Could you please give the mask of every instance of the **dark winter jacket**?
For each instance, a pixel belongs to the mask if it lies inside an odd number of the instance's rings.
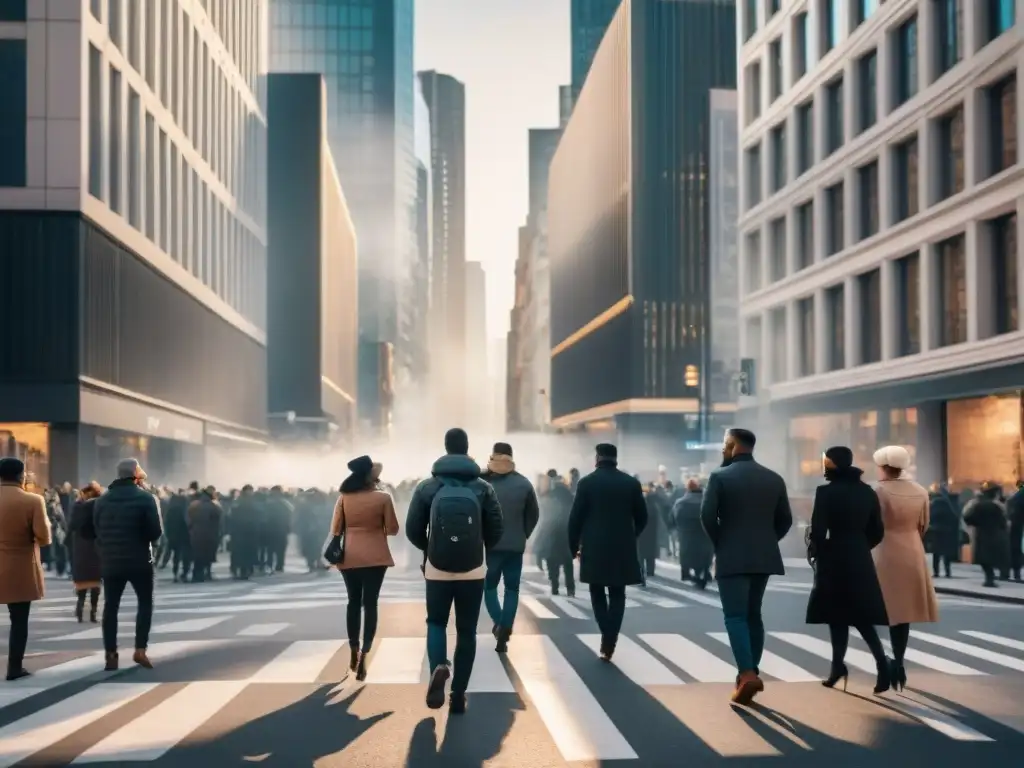
[[[74,503],[70,515],[68,534],[72,544],[71,550],[72,578],[76,584],[89,584],[98,583],[101,579],[101,564],[95,540],[87,538],[82,532],[93,527],[93,511],[96,498],[80,500]]]
[[[87,528],[84,535],[96,539],[103,575],[124,574],[152,567],[153,561],[153,545],[162,537],[162,526],[157,499],[153,494],[139,487],[132,478],[113,481],[106,493],[95,500],[93,507],[92,526]]]
[[[539,507],[536,492],[531,482],[515,470],[511,457],[494,455],[489,462],[487,471],[481,477],[493,487],[501,509],[503,521],[503,533],[499,542],[493,547],[493,551],[516,553],[525,553],[527,542],[539,522]]]

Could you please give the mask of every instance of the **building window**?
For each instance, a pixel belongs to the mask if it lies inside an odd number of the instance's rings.
[[[962,0],[932,0],[935,8],[936,38],[935,48],[936,52],[937,66],[936,77],[940,76],[954,66],[961,60],[963,53],[962,48],[964,40],[963,27],[963,15]]]
[[[142,73],[142,68],[140,52],[141,36],[141,21],[140,17],[142,4],[138,2],[133,2],[130,0],[127,4],[127,32],[128,38],[127,43],[129,64],[138,72]]]
[[[829,371],[842,370],[845,366],[845,292],[843,283],[828,289],[825,293],[827,326],[829,335],[826,352],[827,356],[827,366]]]
[[[875,124],[877,120],[877,52],[873,50],[860,58],[857,63],[858,77],[858,93],[859,103],[858,116],[859,123],[858,127],[860,131],[866,130]]]
[[[27,47],[25,39],[0,39],[0,81],[3,94],[0,104],[0,169],[0,187],[24,187],[27,182]]]
[[[122,77],[119,70],[111,67],[108,92],[109,106],[109,144],[108,148],[109,166],[109,208],[118,213],[123,213],[121,162],[122,145],[123,141],[122,124],[122,106],[123,102],[122,83]]]
[[[841,181],[825,189],[826,217],[826,255],[830,256],[838,253],[845,248],[844,229],[844,193],[843,182]]]
[[[822,19],[821,38],[821,44],[820,49],[823,56],[838,45],[841,26],[841,19],[843,4],[843,0],[821,0]]]
[[[89,114],[88,143],[89,149],[88,172],[89,193],[96,199],[103,200],[102,174],[103,170],[102,165],[103,127],[102,110],[103,106],[102,95],[102,60],[100,51],[90,43],[89,50],[89,89],[88,94]]]
[[[897,318],[897,355],[902,356],[916,354],[921,351],[920,338],[920,309],[921,305],[920,288],[920,258],[918,253],[913,253],[895,261],[895,271]]]
[[[761,243],[760,231],[755,230],[746,235],[746,289],[747,293],[752,293],[763,287]]]
[[[814,160],[814,118],[813,101],[809,101],[797,106],[796,111],[797,145],[797,176],[801,175],[812,167]]]
[[[145,188],[145,213],[144,230],[147,237],[151,241],[156,242],[156,212],[157,184],[159,180],[157,173],[156,127],[154,117],[147,111],[145,118],[145,167],[146,171]]]
[[[141,166],[143,153],[140,120],[140,98],[134,88],[129,87],[128,112],[127,186],[128,206],[128,218],[130,225],[141,231],[141,225],[142,171]]]
[[[27,0],[0,0],[0,22],[23,22],[27,21]]]
[[[843,78],[840,76],[827,85],[825,90],[826,108],[826,154],[832,154],[844,144],[844,114],[843,91]]]
[[[964,190],[964,123],[962,106],[959,106],[937,120],[937,141],[939,188],[939,200],[945,199]]]
[[[996,174],[1017,164],[1017,123],[1016,96],[1017,86],[1015,73],[988,88],[985,93],[988,112],[988,121],[989,135],[988,142],[990,175]]]
[[[768,0],[767,7],[767,18],[770,19],[774,17],[781,9],[782,0]]]
[[[877,9],[879,4],[879,0],[855,0],[854,11],[854,27],[858,26],[868,19]]]
[[[965,238],[962,233],[938,244],[936,248],[939,294],[939,346],[947,346],[967,342],[967,312]]]
[[[744,41],[748,40],[757,32],[757,8],[758,0],[746,0],[744,16]]]
[[[777,192],[787,184],[786,126],[784,121],[771,130],[770,134],[772,161],[772,191]]]
[[[986,22],[987,40],[991,41],[1000,36],[1015,25],[1015,16],[1016,0],[986,0]]]
[[[760,62],[754,62],[748,66],[746,74],[747,78],[748,96],[747,110],[748,118],[747,123],[751,123],[759,118],[761,114],[761,71]]]
[[[813,297],[807,297],[797,302],[798,327],[799,335],[799,376],[810,376],[816,374],[815,357],[815,330]]]
[[[993,277],[991,284],[994,291],[995,327],[996,335],[1015,331],[1019,329],[1018,310],[1019,305],[1018,286],[1017,217],[1015,213],[1000,217],[991,221],[991,234]]]
[[[859,276],[860,322],[861,333],[860,338],[860,364],[867,364],[880,361],[882,356],[881,349],[881,297],[880,270],[876,269]]]
[[[919,83],[919,60],[917,25],[917,16],[913,15],[897,29],[894,40],[896,52],[895,61],[895,86],[893,94],[894,101],[893,108],[898,107],[917,94]]]
[[[859,211],[859,239],[864,239],[872,236],[878,232],[880,227],[879,216],[878,163],[877,160],[860,167],[857,172],[858,181]]]
[[[747,187],[748,208],[752,208],[760,203],[762,198],[762,186],[761,149],[760,144],[756,144],[746,150],[746,165]]]
[[[809,19],[807,12],[802,12],[795,15],[793,22],[793,35],[792,39],[793,57],[793,77],[794,83],[802,77],[808,71],[809,61],[808,41]]]
[[[797,246],[796,257],[797,270],[803,269],[813,264],[815,259],[814,238],[814,206],[813,201],[808,201],[795,209]]]
[[[783,85],[782,46],[781,38],[778,38],[769,44],[768,52],[770,104],[782,95]]]
[[[769,225],[770,249],[771,281],[777,281],[786,277],[787,268],[786,219],[784,216],[772,220]]]
[[[896,145],[893,149],[894,157],[893,169],[896,194],[894,196],[894,219],[897,223],[917,214],[919,209],[918,148],[918,141],[916,135]]]

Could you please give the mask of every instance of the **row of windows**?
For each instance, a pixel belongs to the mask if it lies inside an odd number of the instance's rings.
[[[283,27],[276,31],[274,42],[275,51],[290,52],[299,52],[310,50],[318,52],[336,51],[369,52],[373,50],[373,37],[371,29]],[[358,65],[360,58],[357,54],[351,63]]]
[[[263,266],[263,247],[255,236],[233,213],[193,167],[156,118],[142,103],[139,93],[125,83],[122,73],[114,66],[106,66],[99,48],[89,45],[89,93],[88,182],[90,195],[104,202],[235,309],[258,324],[262,322],[263,303],[258,291],[258,275]],[[242,176],[238,181],[243,188],[260,186],[255,158],[240,167],[252,169],[253,176]],[[242,149],[254,158],[258,156],[255,143]]]
[[[372,28],[374,20],[373,7],[363,6],[344,5],[337,2],[296,2],[274,2],[271,6],[271,19],[273,26],[304,26],[314,28],[337,27],[353,27]]]
[[[783,34],[768,43],[763,57],[747,65],[743,78],[745,125],[759,119],[764,109],[784,94],[787,82],[794,86],[813,66],[811,47],[816,43],[821,58],[838,45],[843,14],[849,11],[851,32],[872,15],[880,4],[878,0],[811,0],[817,2],[819,30],[811,30],[811,17],[806,10],[794,15],[789,26],[790,58],[787,78],[783,50]],[[935,60],[930,69],[933,79],[938,78],[970,53],[964,31],[964,12],[977,14],[983,39],[979,41],[979,47],[999,37],[1016,24],[1015,0],[919,0],[932,5],[933,30],[927,30],[931,35]],[[891,75],[892,103],[882,105],[882,113],[898,108],[928,83],[919,83],[919,25],[916,12],[886,32],[884,44],[889,46],[893,62]],[[862,117],[859,131],[874,125],[878,115],[877,86],[877,52],[873,51],[858,61],[858,78],[866,91],[860,100],[862,107],[867,106],[871,114]],[[767,79],[767,90],[763,86],[763,79]]]
[[[824,257],[835,255],[851,245],[916,216],[925,207],[936,204],[963,191],[966,186],[966,152],[968,146],[982,146],[976,182],[1018,165],[1016,73],[967,95],[979,99],[982,111],[977,122],[978,135],[972,136],[965,131],[964,104],[960,104],[930,122],[926,130],[932,131],[932,155],[929,159],[929,190],[922,190],[918,132],[904,136],[886,150],[888,156],[877,156],[853,170],[852,179],[842,178],[825,187],[818,201],[824,208],[822,242]],[[792,214],[798,239],[793,244],[785,243],[786,215],[781,216],[768,224],[770,236],[768,262],[773,265],[766,273],[761,267],[760,230],[748,234],[744,252],[748,264],[746,290],[755,291],[787,276],[786,261],[787,245],[795,249],[794,271],[814,264],[816,250],[814,226],[814,198],[797,205]],[[770,136],[772,188],[778,188],[785,178],[785,137],[778,138],[774,131]],[[759,189],[762,160],[758,144],[746,152],[748,189]],[[879,164],[886,159],[890,165],[889,191],[881,194]],[[854,221],[846,222],[846,195],[853,195]],[[890,209],[883,211],[880,200],[890,201]],[[797,136],[798,148],[805,145],[805,136]],[[852,180],[853,189],[845,189]]]
[[[931,302],[922,301],[926,287],[922,283],[921,254],[914,251],[885,266],[892,269],[894,326],[883,329],[883,300],[881,267],[827,288],[819,296],[823,303],[820,322],[816,319],[814,295],[796,301],[796,368],[796,378],[882,361],[883,357],[883,333],[892,332],[893,355],[898,358],[919,353],[924,349],[965,343],[968,339],[968,293],[966,237],[962,232],[935,245],[931,252],[934,281]],[[992,279],[985,282],[978,300],[978,313],[986,318],[979,325],[979,336],[985,338],[1019,330],[1017,215],[1010,214],[982,222],[986,246],[977,258],[988,261],[978,269],[990,271]],[[785,308],[780,307],[767,312],[772,353],[769,383],[779,383],[790,379],[787,362],[788,337]],[[923,343],[922,311],[930,311],[933,339]],[[856,346],[848,347],[849,318],[856,324]],[[817,355],[819,333],[823,334],[824,367],[819,369]],[[855,302],[855,311],[848,316],[847,303]],[[755,337],[760,320],[754,320]]]

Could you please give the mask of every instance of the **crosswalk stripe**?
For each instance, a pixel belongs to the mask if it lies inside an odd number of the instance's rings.
[[[467,690],[468,693],[514,693],[515,689],[503,664],[500,655],[488,650],[487,645],[494,642],[493,636],[480,634],[477,638],[477,650],[472,673]],[[449,645],[454,639],[449,638]]]
[[[95,653],[87,656],[67,661],[35,672],[31,677],[6,686],[0,692],[0,708],[6,707],[62,685],[91,676],[102,669],[103,653]]]
[[[634,599],[630,598],[626,598],[625,603],[625,608],[637,608],[641,607],[641,603]]]
[[[255,673],[247,682],[253,683],[315,683],[320,674],[342,646],[341,641],[297,641],[288,646],[285,650]]]
[[[248,684],[243,681],[205,681],[192,683],[99,742],[75,759],[72,764],[123,761],[156,761],[225,707],[243,691]]]
[[[237,633],[238,636],[251,637],[270,637],[275,635],[288,628],[290,623],[266,623],[264,624],[255,624],[244,628]]]
[[[787,643],[813,655],[831,662],[832,656],[832,648],[829,642],[801,633],[777,632],[770,632],[770,636]],[[877,674],[877,669],[874,660],[870,653],[849,647],[844,661],[849,666],[871,674]]]
[[[905,715],[950,738],[958,741],[977,742],[992,742],[993,739],[964,724],[947,714],[931,707],[926,707],[920,703],[906,696],[893,697],[888,695],[884,700],[885,705],[898,710]]]
[[[14,722],[0,729],[0,768],[8,768],[64,739],[126,704],[142,696],[157,687],[157,683],[123,683],[119,684],[99,684]]]
[[[721,601],[716,597],[702,593],[701,591],[694,589],[683,589],[666,585],[659,582],[653,582],[649,580],[648,585],[654,589],[712,607],[721,609]]]
[[[220,615],[216,617],[169,622],[153,625],[150,632],[151,635],[196,633],[213,627],[233,617]],[[102,639],[102,628],[94,628],[56,637],[46,638],[46,642],[60,642]],[[135,634],[135,622],[119,622],[119,635]]]
[[[386,638],[379,641],[376,650],[369,659],[366,682],[370,684],[420,684],[423,680],[426,667],[426,637],[404,637],[402,638]]]
[[[784,682],[805,682],[818,681],[818,677],[787,660],[765,649],[762,654],[759,669],[769,676]],[[727,633],[711,632],[708,636],[729,647],[729,639]]]
[[[619,670],[637,685],[665,685],[672,686],[685,685],[683,681],[658,659],[628,637],[620,635],[614,656],[614,664]],[[600,652],[601,638],[600,634],[582,634],[576,636],[596,654]]]
[[[558,619],[557,615],[541,603],[536,597],[524,596],[520,598],[520,603],[528,608],[534,615],[537,619]]]
[[[586,685],[549,637],[542,635],[528,635],[515,638],[509,646],[509,658],[527,693],[564,759],[568,762],[637,759],[636,753],[602,708]]]
[[[554,596],[549,598],[551,602],[564,612],[569,618],[582,620],[589,619],[589,616],[567,598],[563,597]]]
[[[713,683],[734,682],[737,674],[736,669],[730,664],[681,635],[669,634],[640,634],[638,638],[698,682]]]
[[[906,660],[918,665],[944,673],[959,676],[984,676],[988,674],[965,665],[918,650],[911,648],[907,648],[904,655]],[[891,651],[891,643],[883,639],[883,644]]]
[[[658,607],[673,608],[686,607],[683,603],[667,598],[659,597],[648,593],[636,592],[634,595],[635,599],[647,604],[654,605]]]
[[[984,632],[967,630],[962,630],[961,633],[970,637],[1019,651],[1024,651],[1024,641],[1016,640]]]
[[[1024,672],[1024,661],[980,647],[932,634],[915,630],[911,630],[912,637],[979,659],[1001,666]]]

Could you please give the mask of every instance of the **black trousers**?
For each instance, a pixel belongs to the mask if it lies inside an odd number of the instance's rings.
[[[387,566],[373,566],[369,567],[354,568],[341,571],[348,595],[348,603],[346,609],[346,623],[349,642],[353,647],[361,649],[364,654],[369,652],[376,632],[378,621],[378,602]],[[363,631],[362,642],[360,644],[360,628],[361,622]],[[361,621],[365,613],[365,622]]]
[[[829,625],[830,638],[832,647],[832,667],[839,667],[843,664],[848,647],[849,639],[849,627],[845,625]],[[855,627],[869,648],[879,669],[885,667],[887,663],[884,650],[875,627],[868,625],[864,625]]]
[[[130,584],[135,592],[138,604],[135,635],[135,650],[146,650],[152,622],[154,585],[155,579],[154,568],[150,567],[128,572],[117,572],[103,575],[103,584],[105,601],[102,622],[102,629],[104,648],[107,653],[115,653],[118,647],[118,614],[122,597],[126,586]]]
[[[556,561],[549,559],[546,564],[549,580],[553,591],[559,590],[560,571],[564,576],[564,581],[567,592],[571,593],[575,593],[574,563],[572,559],[568,559],[560,563]]]
[[[8,673],[16,672],[22,669],[28,641],[28,626],[31,602],[7,604],[11,624],[9,632]]]
[[[592,607],[598,627],[601,633],[603,644],[614,646],[618,637],[624,617],[626,596],[626,590],[624,586],[605,586],[590,584],[589,589]]]

